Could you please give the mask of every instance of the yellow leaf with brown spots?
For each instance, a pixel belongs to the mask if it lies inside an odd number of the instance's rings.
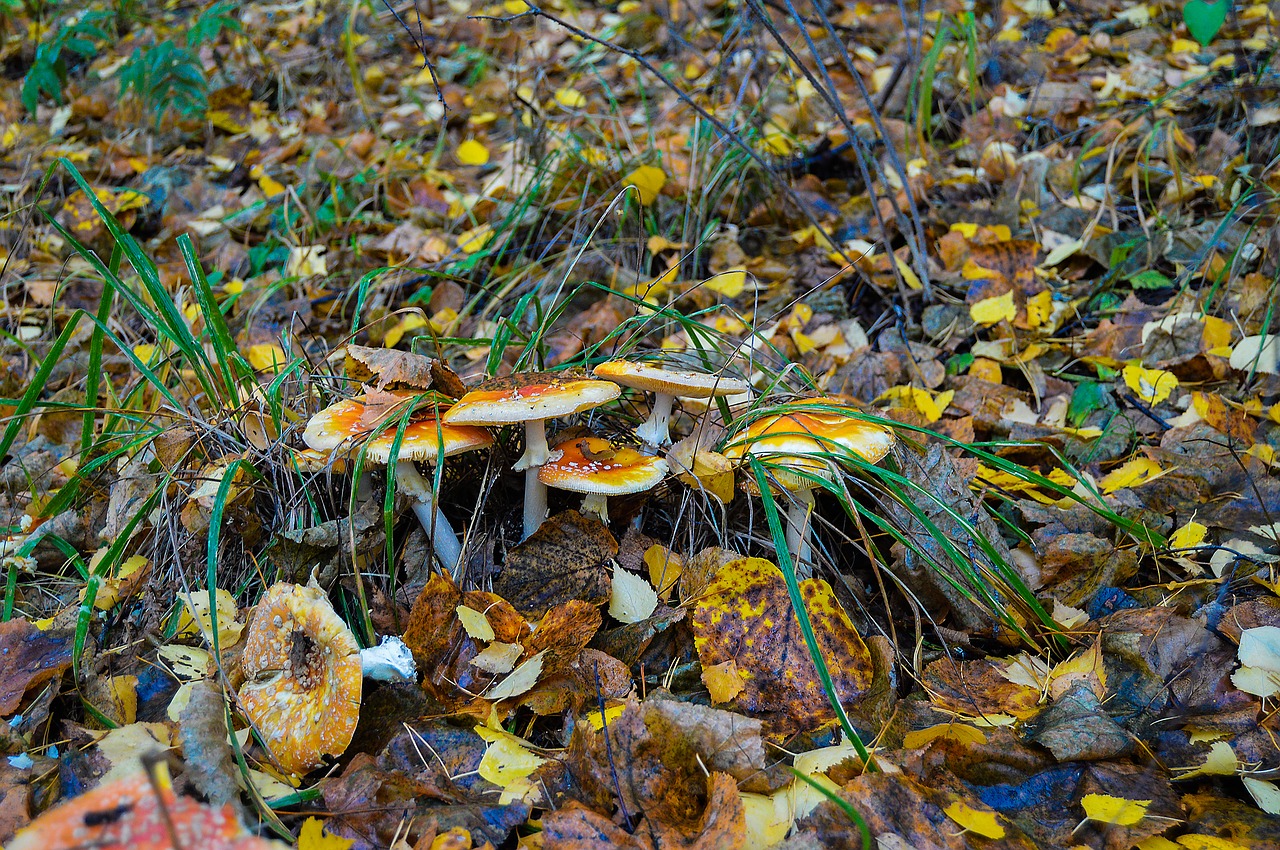
[[[702,594],[692,614],[695,643],[704,670],[733,660],[744,687],[729,703],[733,708],[763,719],[773,733],[782,735],[813,729],[833,719],[833,712],[807,648],[781,570],[771,562],[757,558],[742,558],[725,563]],[[841,702],[847,706],[864,694],[871,685],[873,669],[870,654],[825,580],[810,578],[799,583],[820,649]]]

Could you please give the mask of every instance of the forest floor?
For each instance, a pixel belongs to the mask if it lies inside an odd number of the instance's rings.
[[[309,850],[468,848],[1068,848],[1226,850],[1280,847],[1280,128],[1277,4],[1006,0],[1003,4],[672,0],[668,3],[301,2],[266,4],[0,0],[0,524],[4,524],[0,668],[0,843],[21,849],[269,846],[244,831]],[[574,493],[551,488],[548,520],[523,540],[523,427],[492,428],[493,447],[417,468],[465,548],[460,564],[433,562],[442,532],[415,492],[411,465],[378,463],[365,438],[308,454],[313,416],[342,399],[361,398],[357,424],[404,456],[412,427],[488,380],[568,383],[613,359],[660,363],[748,385],[725,398],[677,400],[658,486],[610,500],[604,522]],[[550,445],[600,463],[652,457],[633,432],[659,401],[624,387],[618,400],[550,419]],[[809,459],[756,449],[769,416],[802,430],[828,419],[885,451],[822,442]],[[360,681],[356,650],[401,636],[417,664],[411,681]]]

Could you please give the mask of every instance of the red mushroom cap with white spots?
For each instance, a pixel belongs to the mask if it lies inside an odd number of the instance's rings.
[[[10,850],[173,850],[175,836],[182,850],[288,850],[288,845],[254,836],[246,830],[230,806],[214,807],[174,793],[166,781],[159,782],[159,792],[145,773],[138,773],[100,786],[45,812],[20,831],[8,845]]]
[[[539,469],[538,477],[546,485],[573,492],[595,495],[623,495],[646,491],[660,483],[668,472],[668,463],[661,458],[644,454],[632,448],[612,445],[608,440],[597,437],[583,437],[563,442],[555,447],[553,459]]]
[[[621,391],[618,385],[609,381],[589,379],[551,373],[521,373],[505,378],[491,380],[465,395],[443,415],[443,422],[455,425],[508,425],[565,416],[593,408],[618,398]]]
[[[303,434],[303,441],[310,448],[317,451],[330,451],[344,444],[368,434],[372,428],[364,420],[366,409],[363,396],[340,401],[314,415],[308,422]],[[389,393],[407,404],[416,395],[412,393]]]
[[[256,728],[273,757],[285,771],[301,774],[321,765],[325,755],[341,755],[350,742],[358,719],[362,689],[362,663],[354,636],[316,585],[301,586],[282,582],[270,587],[257,607],[249,628],[241,663],[247,680],[238,693],[239,703]]]
[[[593,370],[596,376],[629,387],[647,392],[661,393],[693,398],[704,398],[733,395],[748,392],[751,388],[747,382],[719,375],[686,370],[670,369],[648,363],[616,360],[602,363]]]

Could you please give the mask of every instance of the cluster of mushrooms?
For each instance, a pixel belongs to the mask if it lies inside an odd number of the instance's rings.
[[[670,441],[669,420],[677,397],[704,399],[749,393],[747,382],[714,375],[617,360],[598,365],[592,378],[531,372],[491,381],[464,395],[440,416],[432,412],[397,429],[367,421],[364,399],[346,399],[314,415],[303,432],[306,445],[327,458],[344,456],[360,446],[368,463],[395,466],[396,482],[414,499],[414,509],[444,569],[458,571],[464,548],[437,504],[432,486],[415,463],[438,464],[453,455],[491,447],[495,441],[488,428],[523,424],[525,450],[513,467],[526,473],[523,536],[533,535],[547,514],[547,486],[585,494],[584,509],[604,516],[607,497],[648,491],[668,474],[668,462],[657,454]],[[411,653],[398,638],[385,638],[380,646],[360,651],[354,636],[314,582],[305,586],[279,583],[267,590],[251,621],[241,665],[246,679],[238,694],[240,705],[278,766],[291,773],[304,773],[345,750],[356,728],[363,678],[410,682],[416,677]],[[854,455],[871,464],[883,459],[894,442],[893,431],[858,417],[855,410],[834,399],[818,398],[785,403],[756,419],[723,447],[724,457],[740,461],[750,455],[767,464],[776,485],[795,493],[788,511],[787,541],[798,571],[805,575],[813,568],[807,515],[814,505],[812,489],[835,479],[841,459]],[[548,446],[546,421],[590,410],[619,398],[623,386],[655,394],[648,419],[635,430],[639,447],[618,446],[598,436],[577,437]],[[414,394],[403,394],[392,401],[411,405]]]
[[[433,465],[452,455],[491,447],[495,441],[486,428],[523,425],[525,450],[512,468],[525,473],[523,537],[531,536],[546,518],[548,486],[585,495],[583,509],[607,519],[607,497],[649,491],[664,479],[670,467],[657,451],[670,442],[669,421],[676,398],[706,399],[750,393],[750,384],[735,378],[615,359],[595,367],[595,379],[531,372],[493,380],[467,393],[442,414],[415,419],[404,429],[395,466],[396,482],[414,498],[414,509],[442,565],[456,574],[462,559],[462,543],[436,504],[430,483],[416,470],[415,461]],[[788,513],[793,556],[802,564],[809,561],[804,519],[814,503],[811,492],[820,479],[832,480],[836,471],[830,457],[852,453],[873,464],[885,456],[893,442],[893,432],[859,418],[838,400],[818,398],[789,403],[758,419],[724,448],[725,457],[739,460],[750,454],[768,463],[778,485],[798,494]],[[648,419],[634,430],[640,447],[619,446],[599,436],[575,437],[552,447],[547,443],[546,421],[587,411],[618,399],[623,386],[654,394]],[[302,437],[310,449],[324,453],[347,451],[362,440],[367,463],[390,464],[395,432],[390,428],[371,438],[362,398],[343,400],[312,417]],[[407,405],[414,396],[405,393],[401,398]]]

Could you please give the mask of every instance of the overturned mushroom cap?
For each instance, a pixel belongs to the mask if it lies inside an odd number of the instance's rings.
[[[595,437],[584,437],[563,442],[555,447],[553,459],[539,469],[538,477],[546,485],[569,491],[592,495],[622,495],[646,491],[654,487],[663,480],[668,470],[668,463],[661,458],[644,454],[628,447],[613,446],[607,439]]]
[[[844,453],[855,453],[870,463],[876,463],[888,454],[895,441],[894,431],[852,416],[858,411],[828,400],[814,399],[787,404],[774,413],[759,418],[728,444],[724,451],[726,457],[739,460],[748,453],[768,462],[779,484],[789,489],[809,489],[815,476],[830,479],[833,473],[830,461],[840,462]]]
[[[610,381],[579,378],[551,373],[523,373],[487,382],[464,396],[444,414],[443,421],[452,425],[506,425],[556,418],[596,407],[618,398],[621,389]]]
[[[303,773],[322,764],[324,755],[340,755],[349,744],[358,720],[362,686],[361,659],[354,637],[317,585],[300,586],[282,582],[270,587],[258,605],[248,632],[241,664],[247,679],[237,695],[243,709],[282,768],[292,773]]]
[[[172,850],[175,837],[183,850],[287,850],[288,845],[254,836],[246,830],[230,806],[217,807],[203,804],[189,797],[175,795],[167,779],[161,779],[159,794],[145,773],[138,773],[99,786],[44,813],[18,832],[7,847],[11,850]]]
[[[643,391],[681,396],[691,398],[704,398],[733,395],[748,392],[752,387],[745,381],[697,371],[669,369],[646,363],[615,360],[599,364],[594,371],[595,375],[622,385]]]
[[[352,439],[367,434],[370,430],[367,424],[362,422],[366,409],[363,396],[342,400],[319,412],[309,420],[303,434],[303,441],[310,448],[317,451],[329,451]],[[407,401],[415,397],[413,393],[391,393],[401,401]]]
[[[433,464],[446,457],[491,446],[494,440],[491,434],[482,427],[444,424],[441,420],[430,418],[409,423],[404,432],[398,456],[399,460],[422,461]],[[389,427],[365,446],[365,457],[375,463],[385,464],[389,462],[397,428]]]

